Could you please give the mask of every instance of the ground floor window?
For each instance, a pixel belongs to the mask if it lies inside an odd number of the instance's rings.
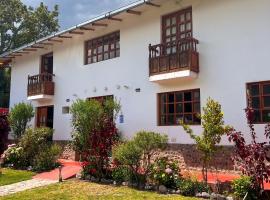
[[[158,94],[158,123],[160,126],[167,125],[178,125],[180,120],[182,120],[187,124],[201,124],[201,121],[199,117],[200,111],[200,90],[198,89],[192,89],[194,90],[177,91],[173,92],[161,93]]]
[[[265,81],[261,82],[257,82],[249,83],[247,85],[247,102],[254,110],[254,115],[253,122],[256,123],[266,123],[270,122],[270,81]]]

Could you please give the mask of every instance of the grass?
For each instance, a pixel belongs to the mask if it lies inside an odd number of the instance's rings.
[[[0,174],[0,186],[6,185],[19,182],[22,181],[28,180],[32,178],[35,174],[35,173],[27,171],[20,170],[16,170],[4,168],[2,170],[1,168],[2,174]]]
[[[47,200],[45,199],[54,200],[72,200],[90,200],[94,199],[103,200],[142,200],[140,199],[149,200],[198,200],[197,198],[185,197],[178,195],[162,195],[152,192],[148,192],[140,191],[123,186],[119,187],[98,184],[86,182],[75,180],[71,180],[61,183],[59,183],[47,186],[25,191],[0,198],[0,200]]]

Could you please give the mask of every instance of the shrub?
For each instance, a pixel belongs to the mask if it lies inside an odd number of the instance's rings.
[[[256,192],[252,187],[252,181],[250,177],[246,176],[241,176],[241,178],[235,179],[232,183],[232,187],[235,196],[242,199],[243,198],[247,195],[246,200],[258,199],[257,198]]]
[[[251,177],[252,185],[253,188],[256,192],[257,188],[263,191],[264,187],[263,181],[270,182],[270,173],[269,166],[267,163],[270,159],[268,152],[268,146],[270,142],[270,123],[265,126],[264,136],[266,138],[264,142],[257,142],[257,134],[253,123],[254,115],[254,110],[249,106],[245,111],[248,124],[250,131],[251,143],[246,142],[244,135],[240,132],[233,130],[229,133],[228,132],[229,141],[234,143],[235,147],[235,151],[233,159],[236,166],[239,167],[243,174],[247,176]]]
[[[93,176],[94,176],[100,180],[102,178],[107,176],[109,172],[107,169],[109,168],[109,157],[111,154],[112,147],[118,140],[118,133],[114,121],[120,109],[120,104],[112,99],[108,99],[104,102],[100,102],[96,100],[82,100],[78,99],[71,107],[72,119],[72,123],[74,130],[72,134],[72,142],[74,149],[82,155],[82,160],[90,164],[83,166],[84,174],[88,173]]]
[[[20,104],[15,104],[14,107],[11,108],[9,115],[9,120],[10,126],[12,130],[13,135],[15,139],[19,139],[24,133],[27,128],[28,123],[29,123],[34,116],[34,110],[32,105],[31,104],[23,103],[18,103]]]
[[[113,180],[117,182],[117,183],[121,183],[121,182],[130,180],[131,179],[130,176],[131,172],[130,174],[130,169],[128,167],[124,166],[119,166],[115,168],[112,171],[112,176]]]
[[[25,169],[30,166],[32,166],[34,170],[43,171],[51,169],[57,166],[56,161],[60,152],[60,147],[56,145],[53,145],[52,140],[53,130],[49,128],[37,128],[35,129],[27,129],[25,133],[19,141],[18,145],[12,145],[4,152],[3,157],[4,163],[5,165],[10,164],[16,168]]]
[[[42,151],[38,151],[40,152],[35,156],[35,158],[33,162],[33,168],[34,170],[39,172],[42,171],[47,171],[55,168],[59,166],[59,164],[57,161],[58,158],[61,152],[61,148],[59,145],[53,144],[55,145],[48,145],[44,146]]]
[[[204,181],[207,182],[207,170],[209,161],[211,160],[214,154],[218,149],[217,144],[219,144],[221,140],[221,138],[224,134],[228,133],[231,128],[228,126],[224,126],[223,115],[222,111],[221,110],[221,105],[217,102],[209,98],[207,101],[206,107],[202,108],[204,113],[201,117],[202,121],[203,133],[199,136],[193,133],[193,130],[187,125],[182,122],[180,122],[187,134],[189,134],[191,138],[195,141],[197,148],[202,154],[202,162],[203,168],[202,172]]]
[[[169,161],[167,157],[163,157],[156,159],[154,163],[151,165],[150,176],[151,180],[152,180],[159,185],[164,185],[169,188],[175,188],[176,184],[176,180],[180,179],[179,178],[180,170],[177,163],[175,162]]]
[[[185,179],[181,178],[179,179],[178,179],[176,183],[177,187],[180,191],[181,194],[185,196],[195,196],[197,192],[198,193],[205,192],[209,192],[209,186],[208,188],[207,184],[196,181],[194,181],[190,179]]]
[[[149,175],[150,169],[150,163],[151,157],[155,150],[166,147],[167,141],[167,137],[165,134],[164,136],[158,133],[141,131],[143,132],[138,132],[132,140],[126,142],[114,147],[113,150],[113,158],[120,163],[120,165],[128,166],[131,171],[131,176],[135,178],[129,181],[133,182],[134,180],[137,185],[144,184]]]

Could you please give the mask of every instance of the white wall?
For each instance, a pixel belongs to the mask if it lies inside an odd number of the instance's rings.
[[[224,1],[210,0],[184,0],[177,4],[175,0],[166,0],[161,8],[151,8],[143,12],[142,16],[135,16],[131,15],[122,22],[111,22],[108,28],[103,28],[95,32],[89,32],[81,36],[73,36],[73,39],[66,39],[64,43],[53,46],[46,50],[39,51],[15,60],[13,64],[11,88],[11,106],[15,103],[27,100],[27,74],[34,75],[39,73],[40,55],[52,51],[54,55],[55,93],[53,100],[45,102],[32,102],[34,106],[47,105],[54,105],[54,140],[70,140],[70,115],[62,115],[62,106],[70,105],[77,98],[83,98],[113,94],[121,101],[124,118],[124,123],[117,126],[126,138],[131,138],[137,130],[152,130],[168,134],[171,139],[176,139],[176,143],[192,143],[192,141],[179,126],[157,126],[157,93],[180,90],[200,88],[201,94],[201,105],[204,105],[209,96],[219,101],[222,105],[225,115],[225,122],[233,126],[238,130],[247,131],[245,116],[243,110],[246,106],[245,84],[248,82],[269,80],[270,70],[268,61],[270,41],[268,38],[270,34],[270,14],[269,10],[270,0],[228,0]],[[200,41],[199,47],[200,59],[200,71],[199,76],[196,80],[182,81],[174,81],[167,84],[149,83],[148,58],[148,45],[160,43],[160,30],[161,16],[191,5],[193,9],[193,36]],[[121,48],[120,57],[94,64],[84,65],[84,41],[116,30],[120,30],[120,44]],[[200,126],[192,126],[196,132],[200,132]],[[135,88],[142,88],[140,93],[135,93]],[[264,125],[257,125],[258,130],[263,130]],[[225,137],[222,144],[229,144]],[[66,99],[71,99],[70,103],[66,103]],[[117,89],[118,84],[121,88]],[[104,91],[106,86],[108,90]]]

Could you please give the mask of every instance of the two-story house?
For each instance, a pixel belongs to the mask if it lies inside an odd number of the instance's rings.
[[[79,98],[87,98],[112,96],[120,100],[122,108],[117,126],[124,137],[131,138],[138,130],[150,130],[168,134],[170,144],[177,144],[182,151],[189,151],[188,155],[192,157],[192,151],[188,150],[188,144],[193,142],[178,124],[179,119],[183,119],[187,123],[199,134],[201,130],[201,122],[197,115],[205,104],[208,97],[219,101],[224,112],[225,122],[244,132],[248,132],[244,109],[247,105],[247,89],[249,89],[255,114],[256,127],[261,133],[261,141],[265,122],[270,122],[270,70],[269,66],[270,46],[270,23],[269,0],[141,0],[129,5],[96,17],[88,21],[14,50],[0,56],[1,62],[9,62],[12,67],[10,106],[23,101],[30,101],[35,107],[36,115],[32,126],[46,126],[51,127],[55,130],[53,139],[64,141],[71,139],[71,116],[69,112],[69,108],[73,101]],[[229,145],[228,139],[224,137],[222,141],[222,145]]]

